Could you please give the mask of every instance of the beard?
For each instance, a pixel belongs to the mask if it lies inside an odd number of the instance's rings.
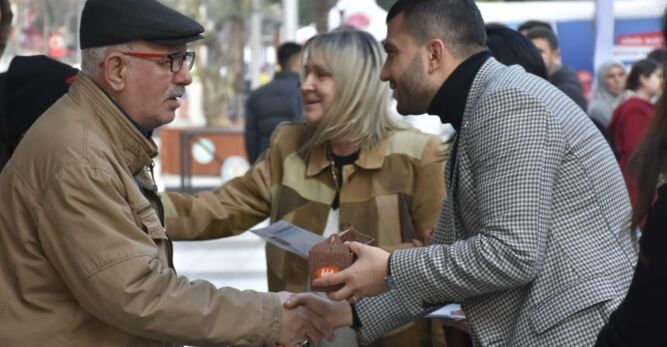
[[[420,56],[416,55],[408,67],[400,77],[400,79],[395,81],[398,94],[396,99],[397,103],[397,110],[399,114],[404,115],[422,114],[426,113],[431,100],[426,78],[424,71],[423,64]]]

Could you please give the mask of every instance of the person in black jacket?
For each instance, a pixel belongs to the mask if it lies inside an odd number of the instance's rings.
[[[667,184],[664,180],[667,176],[667,101],[662,97],[652,124],[646,137],[631,159],[630,165],[636,171],[638,196],[634,211],[632,225],[636,228],[644,224],[639,246],[639,258],[631,285],[624,300],[612,314],[608,322],[599,333],[596,347],[625,346],[639,346],[643,347],[660,346],[667,346],[666,313],[667,315],[667,253],[664,249],[667,245]],[[663,96],[667,91],[667,84],[663,84]],[[667,21],[663,34],[667,35]],[[656,189],[658,185],[658,191],[656,200]]]
[[[24,134],[42,113],[67,92],[76,75],[78,70],[68,65],[43,55],[34,56],[17,56],[13,58],[6,73],[0,73],[0,171],[9,160]]]
[[[549,81],[560,90],[568,96],[585,111],[587,111],[587,103],[581,84],[577,78],[575,72],[565,65],[561,63],[561,55],[557,38],[554,32],[543,27],[534,27],[528,31],[526,35],[535,45],[542,56],[549,76]]]
[[[278,60],[281,70],[275,74],[273,81],[259,88],[251,93],[246,104],[246,114],[244,139],[249,162],[253,163],[269,146],[271,135],[278,124],[285,121],[294,121],[302,118],[302,110],[299,90],[300,84],[298,72],[300,65],[299,57],[301,49],[299,44],[292,42],[288,42],[281,45],[278,50]]]
[[[537,49],[532,42],[520,33],[502,24],[492,23],[485,26],[487,37],[486,43],[493,57],[500,62],[506,65],[520,65],[528,72],[547,80],[548,78],[546,67]]]

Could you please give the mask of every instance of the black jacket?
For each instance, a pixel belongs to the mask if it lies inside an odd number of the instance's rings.
[[[252,92],[247,100],[246,107],[245,142],[248,158],[251,164],[269,147],[271,135],[278,124],[285,121],[301,120],[301,102],[299,90],[300,86],[299,74],[291,72],[279,72],[274,76],[274,80]]]
[[[667,246],[667,183],[659,189],[658,198],[651,210],[648,217],[646,227],[640,240],[640,254],[631,285],[625,298],[610,318],[599,334],[596,346],[601,347],[615,346],[622,347],[639,346],[643,347],[660,346],[667,346],[667,278],[667,254],[665,250]]]
[[[562,64],[549,78],[550,82],[569,97],[587,113],[587,102],[584,96],[582,87],[573,70]]]

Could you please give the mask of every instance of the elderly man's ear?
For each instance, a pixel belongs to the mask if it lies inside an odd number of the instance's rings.
[[[126,80],[128,73],[128,61],[127,57],[119,53],[111,53],[105,58],[102,71],[103,77],[111,89],[116,92],[122,91],[125,87]]]

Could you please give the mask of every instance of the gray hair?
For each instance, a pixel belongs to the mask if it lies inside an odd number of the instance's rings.
[[[88,76],[93,77],[97,76],[100,72],[100,66],[108,54],[113,52],[130,50],[133,46],[131,42],[108,46],[95,47],[91,48],[83,49],[81,53],[82,57],[81,71]]]
[[[384,59],[384,53],[381,45],[369,33],[353,30],[343,30],[317,35],[304,45],[303,57],[303,67],[312,58],[323,64],[323,68],[330,72],[335,83],[335,97],[333,103],[317,126],[311,126],[299,153],[303,155],[307,154],[315,147],[335,139],[349,142],[363,149],[373,148],[386,138],[390,131],[409,128],[408,125],[400,120],[390,112],[390,90],[387,83],[380,80],[380,74]]]

